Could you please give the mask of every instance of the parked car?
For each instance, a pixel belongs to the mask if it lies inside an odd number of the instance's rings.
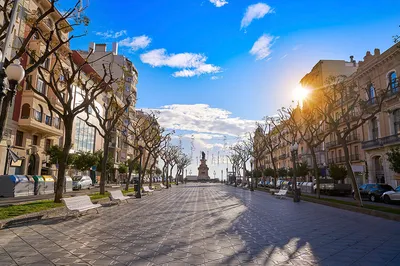
[[[388,204],[395,201],[398,202],[400,202],[400,186],[399,186],[393,191],[387,191],[383,193],[381,198],[384,202]]]
[[[359,189],[360,195],[362,199],[368,199],[373,202],[374,202],[378,201],[385,192],[394,190],[390,185],[384,184],[365,184],[359,187]],[[354,198],[354,191],[353,193],[352,192]]]
[[[73,180],[72,185],[74,190],[78,190],[88,188],[86,189],[90,189],[92,185],[92,179],[88,176],[75,176],[71,179]]]

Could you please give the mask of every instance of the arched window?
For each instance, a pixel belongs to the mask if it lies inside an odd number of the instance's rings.
[[[369,99],[370,103],[373,103],[371,104],[375,103],[376,99],[375,100],[376,95],[374,86],[371,84],[369,88]]]
[[[394,132],[396,134],[400,134],[400,109],[398,109],[394,111],[393,114]]]
[[[21,119],[28,119],[30,116],[30,105],[26,103],[27,104],[23,104],[22,106],[21,113]]]
[[[38,122],[42,122],[43,113],[43,109],[41,105],[39,105],[38,108],[40,110],[34,110],[34,116],[35,120],[40,121]]]
[[[398,90],[399,85],[398,82],[396,72],[392,71],[394,72],[392,72],[388,75],[389,87],[392,92],[397,92]]]

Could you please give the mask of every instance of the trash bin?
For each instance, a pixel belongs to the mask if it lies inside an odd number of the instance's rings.
[[[48,175],[43,175],[45,176],[42,176],[45,182],[44,190],[44,194],[53,194],[54,192],[55,181],[53,177]]]
[[[34,190],[35,194],[33,195],[43,195],[44,193],[45,186],[45,182],[42,176],[39,176],[35,175],[33,176],[32,176],[35,181],[35,185]]]
[[[72,178],[68,176],[65,176],[64,192],[71,192],[73,191],[72,182]]]
[[[35,195],[35,181],[32,176],[28,175],[26,175],[26,177],[28,180],[28,195]]]
[[[9,197],[28,196],[29,194],[29,181],[26,177],[22,176],[10,175],[1,175],[0,178],[0,197]]]

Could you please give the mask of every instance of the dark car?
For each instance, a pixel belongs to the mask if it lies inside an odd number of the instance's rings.
[[[388,191],[392,191],[393,189],[394,188],[389,185],[385,184],[365,184],[361,186],[360,185],[359,190],[362,199],[368,199],[373,202],[378,201],[384,193]],[[353,193],[353,198],[354,196],[354,191]]]

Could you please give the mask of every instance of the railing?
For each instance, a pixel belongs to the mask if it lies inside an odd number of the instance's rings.
[[[400,134],[396,134],[394,135],[388,136],[383,138],[379,138],[363,142],[362,143],[362,148],[364,149],[368,149],[383,146],[392,144],[400,142]]]
[[[339,156],[336,158],[336,162],[339,163],[343,163],[347,160],[345,160],[345,156]]]
[[[333,158],[329,158],[328,161],[329,164],[334,164],[335,163],[335,159]]]
[[[337,145],[337,141],[331,141],[326,143],[326,148],[330,148],[336,146]]]

